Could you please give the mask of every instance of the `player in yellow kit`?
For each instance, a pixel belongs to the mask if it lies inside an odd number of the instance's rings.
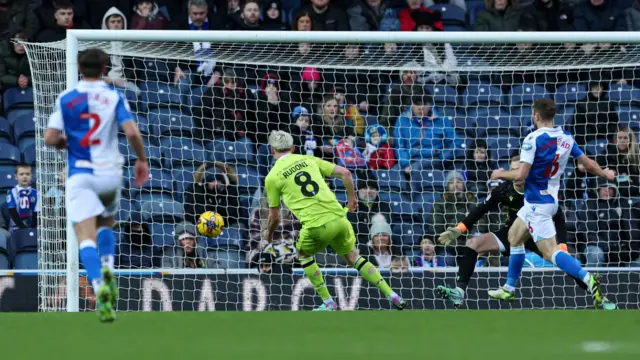
[[[267,228],[262,235],[270,243],[274,231],[280,222],[280,201],[282,196],[284,203],[301,222],[302,228],[296,244],[299,259],[305,273],[322,299],[324,304],[313,311],[337,311],[337,305],[329,293],[319,267],[315,262],[314,255],[330,246],[350,264],[356,268],[364,279],[379,288],[396,309],[402,310],[408,303],[392,290],[374,266],[358,253],[353,229],[346,217],[347,211],[356,211],[357,203],[352,176],[349,170],[315,157],[293,154],[293,137],[284,131],[275,131],[270,134],[269,141],[276,162],[264,181],[270,209]],[[342,179],[348,194],[348,208],[343,208],[325,182],[324,177],[337,177]]]

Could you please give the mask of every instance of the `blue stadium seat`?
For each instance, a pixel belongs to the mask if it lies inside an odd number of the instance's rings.
[[[520,106],[526,104],[532,104],[536,99],[549,97],[549,95],[544,87],[539,85],[533,84],[520,84],[522,85],[517,85],[512,88],[508,95],[509,104],[512,106]]]
[[[216,249],[220,248],[231,249],[238,249],[242,248],[242,234],[241,230],[237,228],[230,227],[228,228],[224,228],[222,232],[218,237],[214,238],[206,238],[207,249]]]
[[[466,14],[465,10],[453,4],[444,3],[442,4],[437,4],[428,8],[431,10],[440,12],[443,25],[449,25],[466,27]]]
[[[472,28],[475,25],[477,14],[485,9],[485,5],[484,1],[474,1],[468,0],[470,1],[466,1],[468,16],[469,14],[469,24]]]
[[[444,171],[436,170],[411,170],[411,187],[412,191],[416,192],[429,191],[443,191],[445,187],[445,182],[446,174]]]
[[[404,197],[399,193],[392,193],[382,192],[378,195],[380,196],[380,200],[388,203],[391,209],[392,223],[396,223],[404,221],[410,222],[414,216],[415,210],[412,203],[410,199]]]
[[[20,229],[12,233],[11,239],[10,252],[14,260],[15,269],[38,269],[37,246],[37,238],[38,238],[36,229],[28,228],[26,229]]]
[[[343,191],[346,189],[345,188],[344,184],[340,178],[334,178],[332,181],[333,187],[334,189]],[[352,176],[354,184],[354,187],[357,191],[358,179],[356,172],[352,172]]]
[[[262,176],[266,176],[273,165],[274,161],[273,157],[271,154],[269,145],[264,144],[259,146],[256,158],[258,171]]]
[[[182,198],[185,191],[194,181],[193,177],[197,167],[193,166],[185,166],[181,167],[175,167],[171,170],[176,189],[176,195],[179,195],[175,198]]]
[[[13,188],[16,184],[16,180],[14,179],[15,169],[15,168],[12,169],[0,170],[0,192],[2,192],[2,195],[6,195],[6,190]]]
[[[118,138],[119,146],[119,151],[123,156],[125,160],[125,165],[130,165],[134,163],[137,157],[135,153],[128,143],[127,138],[121,137]],[[151,146],[147,143],[145,143],[145,152],[151,166],[160,167],[162,164],[162,160],[161,162],[162,155],[159,147],[155,146]]]
[[[14,108],[22,108],[29,107],[33,108],[34,101],[33,96],[33,89],[31,88],[23,89],[15,87],[17,88],[9,88],[5,90],[3,97],[3,101],[4,109],[5,113]]]
[[[457,103],[457,99],[458,95],[456,90],[454,87],[443,85],[425,85],[425,91],[431,95],[436,106],[441,106],[446,104],[455,106]]]
[[[10,269],[10,264],[9,245],[7,240],[5,236],[1,234],[0,235],[0,270],[5,270]]]
[[[378,185],[381,190],[387,190],[389,189],[398,191],[407,189],[407,183],[404,172],[397,167],[395,167],[390,170],[381,169],[374,172],[375,175],[378,181]]]
[[[138,79],[142,79],[146,81],[157,81],[166,83],[170,80],[169,78],[170,74],[173,75],[173,68],[170,72],[166,60],[157,59],[153,58],[142,59],[134,59],[134,67],[136,70]]]
[[[12,125],[18,121],[22,118],[26,118],[35,119],[35,113],[33,109],[27,109],[17,108],[19,109],[14,109],[10,110],[7,114],[7,121]]]
[[[460,115],[457,110],[455,106],[436,106],[436,110],[441,114],[439,115],[447,117],[450,119],[452,119]]]
[[[173,192],[173,178],[169,172],[158,169],[151,168],[149,175],[149,181],[140,188],[132,188],[131,190],[133,194],[132,198],[137,196],[141,193],[156,193],[160,194],[163,193],[171,195]],[[129,168],[129,177],[130,181],[133,181],[133,168]]]
[[[206,161],[207,155],[203,146],[194,143],[191,139],[185,138],[168,138],[166,142],[163,138],[162,144],[163,156],[165,163],[165,167],[172,168],[178,166],[180,167],[185,166],[192,166],[197,167]]]
[[[10,144],[6,144],[0,143],[0,165],[17,165],[21,160],[21,155],[19,149],[14,146]]]
[[[35,144],[31,146],[26,148],[23,153],[23,161],[31,166],[35,166],[36,164],[36,151]]]
[[[35,126],[35,122],[33,118],[27,115],[24,115],[19,118],[16,121],[13,125],[14,130],[13,134],[13,138],[16,143],[23,137],[28,136],[35,137],[36,133]]]
[[[161,198],[150,201],[144,201],[141,208],[144,220],[147,221],[172,223],[176,223],[184,220],[185,210],[182,204],[174,200],[169,200],[162,198]]]
[[[215,140],[205,145],[205,148],[210,151],[213,151],[213,160],[228,163],[242,163],[253,164],[255,163],[254,144],[249,140],[244,139],[235,142],[224,140]]]
[[[461,131],[470,136],[475,136],[477,129],[477,124],[476,122],[477,118],[472,116],[459,114],[461,115],[450,119],[454,128],[459,131]]]
[[[22,137],[18,142],[18,147],[20,151],[20,152],[24,152],[27,148],[31,146],[35,146],[36,142],[36,138],[33,136],[25,136],[27,137]]]
[[[122,94],[123,96],[127,101],[131,108],[132,112],[137,112],[139,108],[141,105],[140,101],[138,100],[138,96],[134,90],[116,87],[112,86],[113,89],[116,90]]]
[[[574,104],[587,98],[588,91],[586,85],[582,83],[568,83],[570,84],[565,84],[557,88],[555,93],[554,100],[557,106],[562,106],[568,104]]]
[[[139,212],[140,210],[139,202],[134,200],[134,201],[125,198],[121,198],[119,202],[119,207],[118,212],[116,215],[116,221],[121,222],[128,222],[133,212]]]
[[[238,177],[239,187],[240,193],[253,194],[257,188],[259,188],[261,184],[260,175],[255,168],[248,166],[244,166],[240,165],[235,167]]]
[[[147,116],[154,133],[161,136],[185,136],[189,137],[193,136],[194,126],[192,118],[178,109],[174,108],[159,108],[150,110]]]
[[[514,118],[500,108],[496,107],[483,108],[485,107],[471,111],[472,116],[475,116],[475,121],[477,129],[477,136],[482,137],[488,134],[507,134],[509,133],[520,134],[520,122],[518,118]]]
[[[402,224],[400,225],[394,225],[392,228],[392,233],[396,238],[400,238],[403,245],[406,246],[415,246],[419,244],[423,235],[424,235],[424,230],[420,226],[408,224]]]
[[[245,262],[244,257],[239,249],[232,249],[228,250],[208,250],[206,255],[215,258],[219,266],[224,269],[239,269],[245,267]]]
[[[623,106],[630,106],[634,104],[640,104],[640,90],[632,85],[628,84],[611,84],[608,94],[608,99],[613,102],[618,103]]]
[[[592,156],[599,155],[603,154],[606,150],[607,145],[609,141],[605,138],[601,138],[603,139],[597,139],[589,141],[585,146],[584,149],[587,154]]]
[[[421,211],[423,216],[423,220],[425,223],[428,222],[431,216],[431,211],[435,202],[439,200],[442,196],[442,193],[426,192],[422,193],[417,195],[419,195],[416,200],[416,203]]]
[[[180,107],[182,104],[182,100],[179,89],[167,83],[157,82],[143,82],[138,86],[142,92],[141,98],[145,110],[163,107]]]
[[[626,124],[630,127],[635,130],[640,130],[640,107],[618,106],[617,111],[620,124]]]
[[[167,224],[151,223],[151,233],[153,245],[159,247],[170,246],[175,244],[174,238],[175,224]]]
[[[484,83],[469,84],[461,96],[461,101],[463,106],[488,105],[488,104],[501,105],[503,104],[503,95],[500,88]]]
[[[348,197],[347,198],[347,193],[344,191],[336,191],[334,193],[338,202],[342,205],[346,205]]]
[[[557,126],[565,127],[573,124],[573,120],[575,112],[575,106],[571,105],[565,106],[558,106],[556,116],[554,120],[554,125]]]
[[[3,117],[0,117],[0,142],[9,143],[10,143],[12,138],[11,125],[7,119]]]
[[[528,126],[532,125],[532,110],[531,106],[517,106],[513,107],[510,107],[509,109],[511,116],[515,116],[520,117],[522,125],[523,126]]]
[[[190,107],[200,107],[201,105],[201,98],[203,94],[203,93],[210,87],[205,85],[205,86],[196,87],[192,88],[190,93],[188,96],[187,101],[187,105]]]
[[[519,137],[504,135],[502,136],[493,136],[487,138],[487,143],[491,151],[491,160],[496,161],[508,159],[511,155],[512,151],[520,148],[520,141]]]

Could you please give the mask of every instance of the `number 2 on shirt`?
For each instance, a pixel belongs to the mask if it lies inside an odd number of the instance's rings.
[[[98,129],[101,123],[101,120],[98,114],[94,113],[80,113],[80,120],[90,121],[91,127],[87,133],[80,141],[80,145],[83,147],[87,147],[100,144],[100,139],[90,139]]]
[[[549,178],[553,177],[558,171],[560,167],[559,163],[558,162],[559,154],[556,154],[553,159],[551,165],[545,169],[545,176]]]

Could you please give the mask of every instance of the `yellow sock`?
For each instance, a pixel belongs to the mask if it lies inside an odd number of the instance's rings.
[[[363,257],[359,257],[354,264],[354,268],[358,270],[361,276],[370,283],[374,285],[387,297],[391,295],[393,291],[388,284],[382,277],[376,267]]]
[[[313,258],[308,258],[300,259],[301,264],[305,273],[305,274],[312,284],[314,288],[323,301],[331,299],[331,297],[324,281],[322,273],[319,267]]]

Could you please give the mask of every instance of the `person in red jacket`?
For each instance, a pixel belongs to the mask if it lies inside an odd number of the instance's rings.
[[[416,24],[411,15],[412,12],[417,11],[429,13],[435,13],[435,12],[426,8],[423,4],[423,0],[407,0],[408,8],[403,10],[398,14],[398,18],[400,22],[401,27],[401,31],[413,31]],[[443,24],[441,20],[434,23],[435,30],[444,31]]]
[[[135,3],[134,12],[131,19],[131,29],[144,30],[164,30],[168,29],[168,21],[164,14],[159,11],[158,4],[150,0],[136,0]]]
[[[386,142],[388,135],[384,127],[377,125],[371,125],[367,128],[365,133],[366,149],[363,154],[363,155],[368,162],[369,169],[373,170],[384,169],[390,169],[396,164],[394,150]]]

